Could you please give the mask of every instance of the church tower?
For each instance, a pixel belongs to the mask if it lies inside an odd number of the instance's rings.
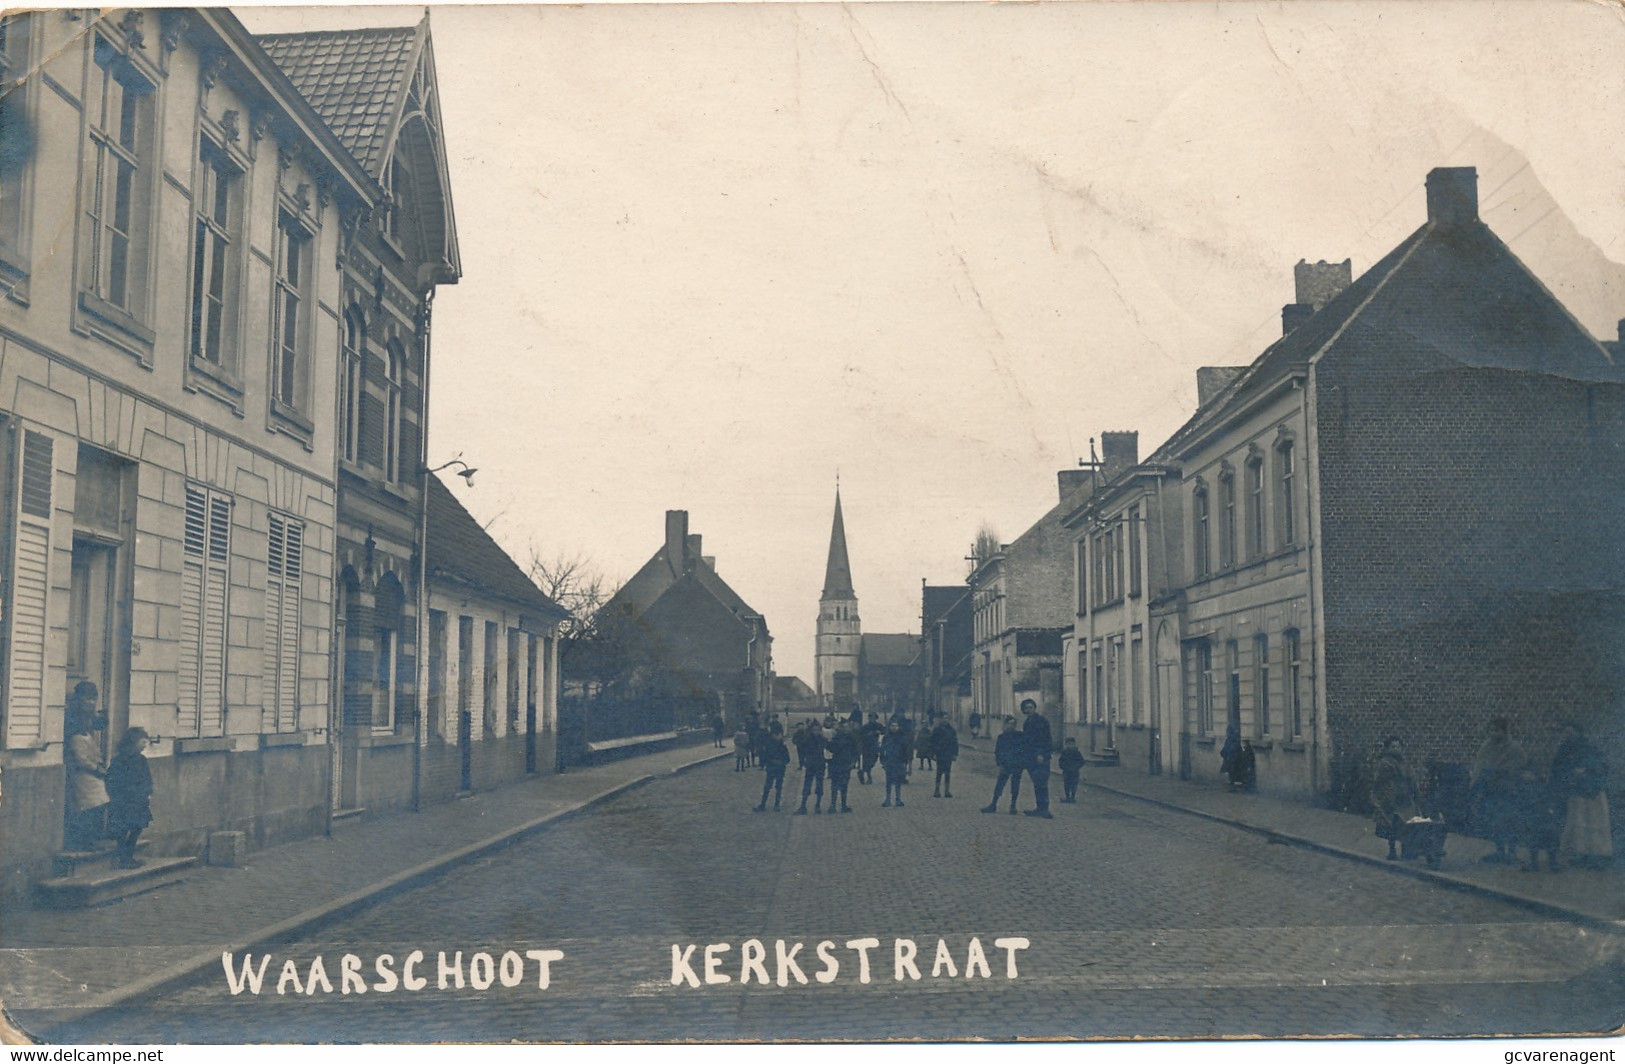
[[[825,578],[816,630],[816,665],[817,693],[822,703],[848,711],[856,704],[859,655],[861,636],[858,602],[852,584],[838,484]]]

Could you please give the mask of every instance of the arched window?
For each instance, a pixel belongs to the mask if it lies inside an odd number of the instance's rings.
[[[1287,438],[1277,445],[1277,524],[1281,548],[1296,545],[1295,472],[1295,452],[1293,442]]]
[[[366,341],[366,328],[364,318],[359,308],[353,304],[345,314],[343,345],[341,351],[342,395],[339,430],[342,456],[346,461],[359,462]]]
[[[1233,472],[1227,470],[1219,476],[1220,510],[1220,525],[1219,529],[1220,551],[1220,566],[1227,568],[1233,566],[1236,561],[1236,488]]]
[[[1246,465],[1247,512],[1246,517],[1247,539],[1247,554],[1250,561],[1264,557],[1266,547],[1264,529],[1264,479],[1262,458],[1252,458]]]
[[[404,374],[405,356],[400,340],[391,339],[387,348],[384,455],[383,460],[384,479],[388,482],[395,482],[400,479],[401,419],[401,387]]]
[[[1210,538],[1210,510],[1208,494],[1205,486],[1199,483],[1193,494],[1193,559],[1194,575],[1199,578],[1209,575],[1211,571]]]

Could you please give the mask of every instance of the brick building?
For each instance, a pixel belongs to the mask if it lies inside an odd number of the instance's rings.
[[[1260,788],[1352,806],[1364,802],[1366,763],[1374,744],[1390,732],[1405,738],[1418,764],[1447,769],[1470,761],[1491,716],[1509,716],[1520,739],[1538,755],[1550,755],[1560,718],[1582,721],[1615,765],[1625,764],[1625,668],[1618,653],[1625,631],[1619,576],[1625,569],[1625,545],[1617,534],[1625,507],[1625,374],[1478,217],[1475,171],[1458,167],[1428,174],[1426,223],[1356,280],[1346,264],[1299,264],[1297,301],[1283,311],[1284,335],[1247,368],[1206,371],[1200,409],[1146,463],[1115,477],[1078,517],[1078,567],[1093,577],[1139,545],[1155,667],[1132,670],[1149,684],[1156,725],[1177,742],[1143,764],[1209,780],[1219,776],[1218,748],[1228,729],[1255,741]],[[1120,543],[1100,535],[1115,519],[1110,497],[1133,498],[1132,482],[1150,475],[1178,496],[1178,509],[1162,510],[1164,553],[1144,537]],[[1085,621],[1117,627],[1110,602],[1092,600]],[[1080,657],[1077,678],[1099,666]]]
[[[922,646],[919,676],[925,709],[947,717],[960,726],[965,725],[972,710],[971,666],[973,647],[973,622],[970,590],[965,586],[929,586],[922,581]]]
[[[336,747],[331,802],[335,810],[405,808],[415,801],[416,744],[425,740],[417,721],[421,664],[417,651],[424,619],[418,562],[427,512],[424,469],[430,314],[437,285],[457,282],[461,269],[446,165],[432,42],[427,15],[414,27],[261,35],[256,42],[311,104],[383,194],[370,214],[339,220],[346,237],[340,253],[340,290],[329,298],[338,318],[337,457],[337,570],[340,706],[330,726]]]
[[[577,715],[589,742],[705,725],[719,711],[732,729],[752,710],[766,712],[772,700],[771,637],[765,617],[750,607],[716,571],[716,558],[702,554],[702,536],[688,533],[688,511],[666,511],[664,542],[655,553],[598,612],[596,624],[607,671],[573,674],[568,708]],[[578,668],[585,659],[575,655],[566,663],[567,673]]]
[[[1062,721],[1065,702],[1062,665],[1063,643],[1071,628],[1074,579],[1070,535],[1062,520],[1091,488],[1089,472],[1063,469],[1058,475],[1059,502],[1014,541],[977,560],[968,580],[973,622],[971,670],[972,708],[985,718],[1016,714],[1023,698],[1033,698],[1054,726]]]

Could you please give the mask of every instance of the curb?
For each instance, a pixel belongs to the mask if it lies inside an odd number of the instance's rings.
[[[1616,932],[1625,927],[1625,919],[1617,919],[1573,908],[1504,888],[1483,884],[1423,867],[1408,866],[1371,855],[1254,824],[1235,818],[1207,812],[1169,801],[1091,781],[1089,787],[1261,836],[1274,843],[1292,846],[1362,863],[1390,873],[1428,881],[1456,890],[1514,904],[1564,919]]]
[[[719,751],[662,772],[646,774],[621,782],[566,808],[527,821],[470,844],[449,851],[342,896],[253,931],[241,939],[221,944],[218,949],[183,960],[141,979],[92,998],[82,1004],[54,1009],[30,1009],[25,1012],[35,1016],[57,1013],[57,1018],[26,1034],[43,1041],[68,1022],[76,1022],[191,981],[202,970],[220,963],[220,954],[254,951],[353,914],[389,897],[421,885],[458,866],[499,851],[553,825],[586,812],[599,805],[648,784],[733,755],[731,751]]]

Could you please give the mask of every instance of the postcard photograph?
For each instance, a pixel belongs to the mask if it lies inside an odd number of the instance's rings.
[[[0,18],[0,989],[10,1039],[58,1044],[976,1042],[1608,1035],[1625,1023],[1625,189],[1625,28],[1617,6],[1570,0],[1075,3],[824,3],[16,10]]]

